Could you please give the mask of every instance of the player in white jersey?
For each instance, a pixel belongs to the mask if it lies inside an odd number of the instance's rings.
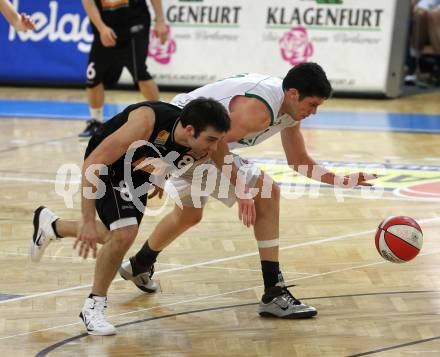
[[[220,102],[226,108],[230,111],[232,103],[239,96],[256,99],[263,103],[270,114],[269,118],[271,123],[267,126],[265,121],[261,126],[263,130],[257,132],[247,133],[245,128],[242,127],[237,123],[234,135],[240,139],[229,143],[229,148],[234,149],[240,147],[253,146],[265,140],[285,128],[290,126],[294,126],[297,122],[290,116],[286,113],[279,113],[284,99],[284,92],[282,86],[282,79],[261,74],[251,73],[249,74],[242,74],[206,85],[187,94],[179,94],[170,102],[180,108],[194,98],[205,96],[212,98]]]
[[[260,74],[253,73],[249,74],[242,74],[206,85],[187,94],[180,94],[171,100],[171,104],[182,107],[192,100],[199,97],[204,96],[217,100],[231,113],[231,107],[234,106],[234,101],[241,97],[254,108],[261,111],[265,105],[265,114],[263,120],[256,120],[252,123],[243,123],[238,120],[234,120],[234,124],[227,136],[228,145],[231,150],[238,148],[254,146],[288,127],[293,127],[299,123],[286,113],[281,113],[281,109],[284,99],[284,92],[282,86],[282,79]],[[195,185],[199,186],[203,178],[203,171],[194,172],[197,166],[194,166],[179,178],[174,178],[166,185],[165,189],[173,199],[186,206],[201,208],[206,204],[209,196],[197,196],[193,193],[201,190],[194,190]],[[236,202],[235,187],[218,177],[217,185],[210,195],[230,207]],[[261,173],[258,167],[241,158],[237,155],[233,155],[234,162],[237,167],[248,173],[249,177],[247,184],[254,186],[258,177]],[[219,197],[220,182],[228,184],[228,194]],[[245,116],[241,121],[247,120]],[[176,192],[180,195],[175,197]]]
[[[328,184],[334,184],[350,177],[341,178],[321,167],[308,155],[300,129],[300,121],[317,111],[317,107],[331,96],[331,86],[322,68],[315,63],[306,63],[293,67],[283,80],[269,76],[257,74],[244,74],[206,85],[189,93],[176,96],[171,103],[181,107],[194,98],[201,96],[213,98],[223,104],[230,114],[231,122],[231,129],[226,135],[225,140],[231,149],[256,145],[274,134],[281,132],[282,141],[288,164],[295,170],[299,170],[299,165],[305,165],[308,169],[302,174]],[[279,266],[278,255],[280,189],[274,181],[255,166],[242,159],[237,155],[233,155],[235,164],[246,171],[247,186],[258,189],[258,194],[254,197],[257,214],[254,229],[260,255],[265,291],[259,306],[259,313],[263,316],[269,315],[284,318],[296,318],[311,317],[317,314],[316,309],[295,299],[284,284]],[[193,193],[202,191],[193,187],[201,187],[199,183],[209,181],[195,165],[183,175],[171,178],[164,189],[171,194],[176,203],[174,210],[162,219],[139,252],[121,265],[119,272],[123,278],[132,280],[142,291],[154,292],[145,288],[150,284],[154,263],[159,253],[178,236],[201,220],[208,193],[231,207],[236,200],[235,187],[228,185],[229,191],[221,186],[221,182],[230,182],[223,179],[221,171],[215,170],[217,187],[199,195]],[[365,181],[374,177],[362,173],[352,175],[355,181],[353,185],[371,185]]]

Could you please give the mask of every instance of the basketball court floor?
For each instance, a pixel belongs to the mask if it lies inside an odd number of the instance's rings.
[[[287,283],[297,285],[291,290],[295,296],[318,309],[317,317],[304,320],[286,320],[258,317],[257,305],[263,291],[259,260],[252,230],[246,228],[237,220],[237,208],[228,209],[214,200],[210,200],[201,223],[175,241],[159,258],[156,268],[160,291],[149,296],[117,275],[109,291],[108,320],[119,328],[117,336],[97,337],[86,335],[78,314],[91,288],[95,261],[80,259],[72,248],[73,239],[50,245],[39,265],[28,260],[28,249],[32,233],[32,213],[42,203],[64,218],[78,219],[80,215],[79,172],[86,143],[76,139],[87,117],[83,90],[0,88],[0,353],[4,356],[401,356],[440,356],[440,97],[438,92],[388,100],[330,99],[313,118],[306,119],[303,132],[311,156],[337,172],[365,171],[379,173],[375,190],[340,190],[322,186],[295,175],[286,165],[279,136],[240,153],[256,161],[283,186],[280,232],[281,265]],[[418,257],[405,264],[389,263],[379,256],[374,245],[374,233],[381,220],[390,215],[414,216],[424,231],[424,245]],[[172,206],[170,201],[151,200],[149,209],[154,213],[144,218],[138,238],[128,254],[135,252],[145,241],[153,227]],[[111,115],[126,104],[142,100],[136,92],[110,91],[108,97],[107,115]],[[163,93],[162,99],[169,100],[174,93]]]

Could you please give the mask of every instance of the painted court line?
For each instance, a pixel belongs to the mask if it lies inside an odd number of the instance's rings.
[[[63,259],[70,260],[73,262],[79,262],[83,263],[84,262],[92,263],[95,261],[91,259],[85,260],[78,256],[63,256],[55,254],[56,255],[45,255],[44,258],[49,258],[46,260],[53,259]],[[197,268],[224,270],[249,271],[261,272],[261,269],[245,269],[230,267],[201,266]],[[159,266],[182,267],[187,267],[183,264],[173,263],[160,263],[156,262],[154,266]],[[30,253],[24,253],[4,252],[0,251],[0,254],[11,256],[24,256],[28,257]],[[295,272],[283,271],[283,273],[288,274],[311,275],[315,273]],[[165,271],[156,271],[155,274],[159,273]],[[58,250],[65,249],[63,247]]]
[[[347,193],[343,193],[338,196],[343,199],[346,198],[350,198],[370,200],[382,200],[403,201],[424,202],[428,201],[431,202],[435,201],[431,198],[427,199],[422,197],[418,197],[400,196],[386,196],[382,195],[379,197],[373,195],[369,196],[367,195],[361,196],[361,194],[353,194]],[[337,197],[334,195],[323,192],[319,192],[319,197],[315,198],[324,197],[330,197],[332,196]],[[311,197],[309,198],[314,199],[315,197]]]
[[[367,110],[357,111],[343,110],[334,108],[321,111],[312,121],[306,121],[301,125],[305,128],[365,130],[394,131],[421,132],[436,133],[440,132],[438,121],[439,116],[437,113],[429,114],[374,111]],[[45,100],[0,99],[0,120],[20,120],[24,119],[28,120],[34,118],[48,120],[57,120],[61,121],[70,120],[83,120],[89,118],[87,103],[83,102],[69,102]],[[124,103],[116,104],[111,104],[107,103],[104,107],[104,117],[109,118],[123,110],[128,104]]]
[[[190,269],[192,268],[221,263],[259,255],[258,250],[257,252],[247,253],[235,256],[224,258],[216,259],[204,262],[187,265],[179,267],[175,267],[155,272],[156,276],[165,273]],[[286,250],[299,247],[308,246],[331,242],[368,234],[375,232],[375,229],[371,230],[326,238],[309,242],[298,243],[282,247],[280,247],[280,250]],[[53,295],[92,287],[92,284],[82,285],[68,288],[45,292],[38,293],[2,301],[0,301],[0,304],[10,303],[11,302],[27,300],[32,298]],[[439,221],[440,217],[435,217],[431,218],[418,220],[419,223],[427,223]],[[114,282],[125,281],[121,277],[112,281]]]
[[[14,177],[4,176],[0,176],[0,181],[17,182],[41,183],[64,183],[64,181],[59,181],[52,179],[34,178]],[[79,180],[75,181],[73,180],[69,183],[80,183],[80,181]]]
[[[222,293],[185,300],[183,300],[169,304],[159,305],[151,307],[108,316],[109,319],[147,311],[189,303],[200,301],[243,292],[264,287],[261,285],[251,287]],[[312,278],[323,276],[346,271],[370,267],[372,266],[384,264],[389,262],[382,260],[377,262],[351,267],[336,270],[304,277],[286,280],[286,283]],[[10,339],[13,338],[58,329],[76,325],[80,325],[83,323],[81,322],[59,325],[43,329],[31,331],[14,335],[0,337],[0,340]],[[426,256],[440,253],[440,251],[421,254],[418,256]]]
[[[225,267],[207,266],[202,266],[197,268],[201,269],[205,269],[224,270],[243,271],[261,272],[261,269],[246,269],[230,267]],[[283,270],[283,275],[286,274],[308,275],[313,275],[314,273],[295,272],[291,272]]]
[[[224,258],[216,259],[199,263],[192,264],[181,267],[175,267],[155,272],[155,275],[159,275],[165,273],[190,269],[193,268],[221,263],[259,255],[258,250],[257,252],[247,253],[235,256]],[[27,300],[38,297],[54,295],[87,288],[91,288],[92,284],[88,284],[67,288],[44,292],[29,295],[11,299],[4,301],[0,301],[0,304],[11,303],[11,302]],[[340,240],[374,232],[374,230],[370,230],[361,232],[332,237],[313,241],[295,244],[280,248],[280,250],[292,249],[293,248],[305,246],[320,244],[328,242]],[[121,278],[113,279],[113,283],[125,280]]]
[[[357,194],[349,193],[350,192],[358,192],[358,190],[352,189],[344,189],[344,191],[338,190],[338,194],[328,194],[327,192],[333,188],[331,186],[324,186],[320,188],[324,189],[326,190],[320,190],[316,192],[313,191],[313,195],[311,198],[309,192],[305,190],[299,197],[295,197],[294,199],[304,198],[317,199],[320,197],[325,197],[334,196],[338,198],[353,198],[371,200],[383,200],[406,201],[426,201],[426,199],[422,197],[394,196],[384,196],[383,194],[379,196],[372,194],[371,195],[365,194],[361,195],[361,193]],[[13,182],[45,183],[62,184],[66,182],[55,179],[33,178],[23,177],[3,176],[2,177],[0,173],[0,181]],[[80,179],[73,179],[69,181],[69,184],[79,184],[81,183]],[[284,197],[282,191],[282,197]],[[430,198],[429,201],[433,201]]]

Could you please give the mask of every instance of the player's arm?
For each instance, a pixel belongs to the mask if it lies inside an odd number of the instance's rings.
[[[159,37],[161,44],[165,43],[168,37],[168,30],[164,20],[163,9],[162,4],[162,0],[151,0],[151,3],[154,10],[155,15],[154,22],[155,22],[154,29],[156,31],[156,35]]]
[[[83,6],[90,20],[98,30],[100,34],[100,39],[102,43],[105,47],[111,47],[116,45],[116,41],[117,37],[113,30],[105,24],[101,17],[101,16],[97,7],[94,0],[82,0]]]
[[[96,256],[96,205],[94,195],[97,189],[88,178],[95,177],[99,177],[100,168],[111,165],[126,153],[131,144],[138,140],[148,140],[153,130],[155,119],[154,111],[150,108],[146,107],[141,107],[131,112],[127,122],[120,128],[101,142],[84,161],[82,172],[82,226],[77,240],[73,248],[81,241],[79,254],[86,259],[89,249],[93,249],[93,256]],[[86,197],[86,192],[91,193],[91,196]]]
[[[236,192],[238,192],[237,198],[239,206],[239,219],[248,227],[255,224],[256,216],[256,212],[254,200],[250,194],[245,182],[238,174],[238,169],[234,162],[231,163],[227,162],[231,165],[232,171],[231,169],[230,183],[236,187]],[[211,157],[217,167],[221,171],[225,162],[225,157],[228,156],[232,157],[227,144],[223,139],[218,143],[216,151],[211,154]]]
[[[16,31],[35,30],[35,25],[29,16],[23,13],[19,14],[13,6],[8,0],[0,0],[0,11],[4,16],[9,23],[14,27]]]
[[[345,187],[350,187],[358,185],[367,186],[372,186],[372,184],[365,181],[377,178],[377,175],[360,172],[345,176],[339,176],[325,168],[310,157],[306,149],[304,139],[300,130],[300,123],[295,126],[283,129],[281,133],[282,143],[287,159],[288,165],[296,171],[309,178],[331,185],[339,185]]]
[[[237,110],[231,110],[230,116],[231,120],[231,128],[226,135],[225,140],[227,143],[237,141],[245,137],[249,134],[263,131],[269,127],[271,122],[271,115],[266,105],[259,100],[254,98],[241,97],[236,99],[240,101],[240,105],[237,105]]]

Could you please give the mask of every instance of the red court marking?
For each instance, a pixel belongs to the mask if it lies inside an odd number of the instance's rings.
[[[437,182],[424,183],[412,185],[405,188],[402,188],[395,191],[396,195],[417,198],[440,199],[440,181],[435,181]]]

